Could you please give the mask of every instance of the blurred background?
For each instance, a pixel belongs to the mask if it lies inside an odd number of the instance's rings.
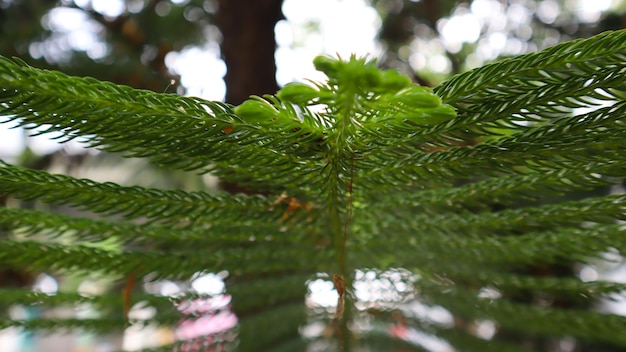
[[[377,58],[381,67],[398,69],[422,85],[433,86],[454,75],[502,58],[539,50],[569,39],[588,37],[607,30],[626,28],[626,1],[607,0],[255,0],[0,0],[0,54],[6,57],[18,57],[35,67],[59,70],[72,75],[87,76],[157,92],[182,94],[239,104],[250,96],[273,93],[288,81],[324,78],[312,68],[312,58],[323,53],[347,57],[352,53]],[[0,159],[32,168],[127,185],[214,191],[220,188],[234,193],[241,189],[227,181],[165,170],[140,160],[130,159],[85,148],[78,142],[57,145],[50,134],[34,137],[38,131],[0,125]],[[169,342],[195,332],[167,330],[154,327],[137,331],[130,328],[121,336],[97,337],[90,334],[50,335],[41,336],[14,329],[0,330],[0,349],[4,352],[133,350]],[[228,272],[200,273],[186,282],[153,282],[144,284],[146,292],[167,296],[189,291],[210,295],[215,300],[203,303],[215,310],[212,333],[220,332],[225,340],[234,338],[225,333],[236,324],[236,318],[228,314],[229,296],[225,294],[224,281]],[[41,293],[80,292],[95,294],[111,288],[112,278],[62,277],[53,273],[32,274],[0,268],[0,287],[29,287]],[[381,286],[410,287],[412,279],[405,272],[368,272],[356,273],[363,302],[398,298],[385,298]],[[71,307],[61,312],[42,312],[28,306],[12,305],[1,312],[13,319],[24,319],[41,314],[81,317],[99,313],[88,307]],[[328,307],[336,303],[336,294],[328,278],[319,278],[309,282],[308,307]],[[580,269],[581,279],[617,276],[615,266],[599,270],[589,267]],[[410,336],[427,350],[446,351],[449,345],[420,336]],[[413,306],[415,310],[444,322],[452,318],[444,312]],[[140,318],[156,314],[150,307],[138,305],[130,312]],[[303,329],[303,336],[322,334],[323,327],[313,324]],[[0,206],[15,206],[14,201],[0,198]],[[488,324],[482,327],[487,336],[494,329]],[[70,209],[54,209],[59,212],[75,213]],[[179,309],[184,316],[191,305]]]

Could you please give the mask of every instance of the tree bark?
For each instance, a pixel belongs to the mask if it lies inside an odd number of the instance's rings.
[[[252,95],[274,94],[278,89],[276,79],[276,67],[274,55],[276,47],[274,29],[277,22],[284,18],[281,8],[284,0],[218,0],[219,11],[217,18],[217,24],[222,34],[223,40],[221,45],[222,55],[227,67],[225,81],[227,89],[225,102],[238,105]]]

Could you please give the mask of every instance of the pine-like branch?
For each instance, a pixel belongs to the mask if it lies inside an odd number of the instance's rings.
[[[62,175],[52,175],[42,171],[36,171],[0,163],[0,191],[8,195],[25,200],[36,199],[47,203],[66,204],[94,212],[109,215],[122,215],[129,219],[143,218],[181,224],[200,222],[209,222],[216,218],[225,219],[253,218],[257,216],[264,216],[272,207],[272,203],[267,199],[257,196],[231,195],[223,193],[216,197],[205,192],[185,192],[180,190],[168,191],[144,188],[139,186],[123,187],[113,183],[99,183],[85,179],[79,179]],[[274,211],[274,216],[278,217],[280,212]]]
[[[1,239],[0,264],[35,272],[96,272],[120,277],[187,279],[201,272],[228,271],[227,292],[233,296],[232,310],[239,316],[240,350],[301,350],[298,328],[312,319],[332,320],[324,334],[337,336],[339,349],[351,350],[353,325],[369,344],[406,344],[388,335],[396,324],[416,332],[422,329],[460,348],[500,351],[524,351],[510,344],[506,331],[528,338],[573,336],[580,341],[626,346],[619,332],[624,318],[587,309],[595,300],[621,294],[625,285],[602,281],[584,282],[574,275],[574,263],[585,264],[601,258],[604,250],[626,251],[622,220],[626,220],[625,195],[606,195],[608,189],[625,177],[626,30],[563,44],[539,52],[497,62],[453,78],[433,90],[415,85],[394,71],[379,71],[371,61],[353,56],[345,60],[319,56],[315,67],[329,76],[327,82],[287,85],[274,96],[255,97],[238,106],[138,90],[31,68],[19,62],[0,59],[0,109],[8,121],[61,134],[60,140],[79,138],[91,145],[187,170],[209,171],[266,193],[255,196],[172,191],[95,182],[0,164],[0,196],[73,206],[103,218],[96,219],[14,208],[0,209],[0,224],[8,235]],[[385,269],[406,279],[402,297],[445,307],[455,318],[452,324],[439,325],[401,307],[404,298],[352,303],[360,299],[357,273],[366,268],[379,277]],[[38,303],[44,308],[75,302],[120,309],[116,293],[92,297],[61,293],[55,296],[0,289],[0,302]],[[302,300],[315,273],[331,273],[339,299],[335,317],[321,311],[307,316]],[[5,321],[1,324],[37,329],[87,327],[104,332],[123,322],[112,315],[89,321],[65,320]],[[469,325],[482,319],[494,321],[498,331],[490,342],[477,338]],[[547,296],[577,304],[569,308],[539,306],[517,298]],[[141,300],[172,313],[168,300],[139,293],[124,300]],[[389,278],[368,281],[379,290],[394,290]],[[356,320],[378,321],[369,330]],[[153,322],[172,320],[175,315],[166,314]],[[183,348],[184,341],[163,348]],[[484,289],[498,294],[485,299]],[[406,349],[420,350],[415,342]]]

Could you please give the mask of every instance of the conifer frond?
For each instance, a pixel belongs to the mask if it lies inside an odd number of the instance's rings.
[[[625,157],[624,151],[621,147],[625,127],[621,118],[626,112],[626,103],[620,102],[610,107],[602,108],[582,116],[567,117],[553,121],[549,124],[517,133],[500,139],[493,143],[484,143],[471,148],[463,147],[454,147],[444,151],[407,153],[387,167],[382,167],[372,173],[361,175],[364,179],[382,177],[390,173],[396,174],[400,170],[409,175],[416,181],[427,180],[433,178],[440,180],[449,180],[473,177],[486,174],[528,172],[528,169],[541,172],[555,168],[570,169],[581,163],[597,163],[607,159],[620,160]],[[527,160],[528,153],[533,153],[533,158]]]
[[[14,62],[3,58],[0,67],[3,82],[1,94],[3,106],[9,119],[16,119],[22,125],[28,127],[43,126],[48,127],[43,131],[57,131],[63,134],[62,140],[69,140],[81,137],[88,140],[91,146],[105,146],[113,150],[121,149],[137,156],[157,155],[159,146],[171,149],[159,158],[171,162],[180,159],[177,163],[184,167],[198,162],[191,155],[194,151],[188,149],[198,149],[201,141],[213,138],[218,142],[223,139],[221,130],[232,125],[237,118],[229,113],[229,107],[224,104],[138,90],[92,79],[71,77],[60,73],[34,69],[21,62]]]
[[[584,222],[592,222],[600,224],[612,224],[617,220],[626,220],[626,204],[624,194],[604,197],[590,198],[579,201],[564,202],[556,205],[548,205],[507,210],[495,212],[448,214],[442,215],[420,214],[409,207],[393,212],[399,216],[407,219],[403,222],[389,225],[398,228],[403,227],[431,233],[436,232],[443,234],[460,234],[464,237],[485,237],[489,235],[502,236],[511,234],[569,226],[577,227]],[[368,218],[369,226],[382,223],[384,217],[375,214]],[[388,232],[397,233],[389,227]]]
[[[28,210],[19,208],[0,208],[0,224],[3,228],[12,230],[21,236],[34,236],[42,234],[61,238],[65,235],[75,243],[81,241],[94,243],[112,239],[119,243],[136,246],[143,245],[161,246],[165,247],[178,244],[183,239],[185,243],[201,246],[239,246],[243,243],[251,243],[256,237],[276,243],[287,243],[305,241],[306,224],[297,224],[292,227],[294,236],[271,236],[280,232],[278,222],[260,222],[253,219],[241,220],[233,220],[232,224],[226,223],[180,227],[171,225],[141,224],[111,220],[100,220],[83,217],[78,217],[41,211]]]
[[[90,145],[186,170],[207,171],[264,193],[255,196],[128,187],[0,164],[0,196],[65,205],[89,211],[81,217],[30,209],[0,208],[0,265],[34,272],[107,274],[119,278],[188,280],[204,272],[227,272],[226,291],[232,298],[232,310],[238,317],[238,348],[243,351],[304,349],[309,341],[299,337],[309,323],[325,327],[312,342],[325,340],[331,348],[348,351],[361,346],[401,346],[409,351],[422,348],[406,334],[421,332],[461,350],[522,351],[511,335],[538,348],[535,342],[571,337],[580,343],[626,347],[626,339],[620,333],[626,318],[596,311],[597,300],[623,296],[625,284],[599,280],[586,282],[578,271],[605,259],[605,253],[625,252],[626,199],[619,185],[626,175],[626,123],[626,30],[557,45],[544,51],[503,60],[457,76],[433,89],[418,86],[397,72],[377,70],[374,60],[352,56],[348,58],[317,57],[313,64],[329,78],[325,82],[288,84],[275,94],[252,98],[239,106],[144,91],[32,68],[16,60],[0,59],[0,111],[7,122],[61,135],[60,140],[83,139]],[[24,290],[0,289],[0,304],[38,304],[41,308],[83,303],[102,308],[102,319],[14,321],[4,315],[0,326],[22,326],[30,329],[85,328],[102,332],[123,328],[122,312],[129,303],[145,302],[163,313],[145,323],[176,324],[176,300],[203,298],[189,291],[168,299],[146,293],[138,286],[132,295],[109,292],[91,298],[65,292],[50,296]],[[336,290],[336,307],[314,303],[312,285],[320,282]],[[414,306],[443,308],[450,319],[436,322]],[[493,321],[495,335],[484,340],[475,331],[476,323]],[[183,348],[185,340],[155,350]]]
[[[490,272],[487,270],[482,272],[473,274],[470,281],[482,284],[485,287],[492,287],[503,290],[505,292],[516,292],[520,290],[526,290],[534,292],[542,292],[559,297],[575,296],[589,298],[603,298],[611,299],[620,296],[626,288],[626,284],[622,283],[601,280],[595,281],[584,282],[578,279],[549,277],[543,278],[507,273]],[[468,278],[469,273],[465,272],[463,275]]]
[[[5,194],[25,200],[36,199],[49,203],[66,204],[94,212],[110,215],[118,214],[130,219],[142,217],[167,221],[173,219],[191,222],[208,222],[213,219],[236,215],[234,219],[253,217],[271,208],[270,200],[255,196],[221,194],[217,197],[204,192],[186,192],[179,190],[169,191],[139,187],[123,187],[113,183],[99,183],[85,179],[78,179],[63,175],[52,175],[41,171],[31,170],[2,163],[0,163],[0,190]],[[278,211],[273,216],[279,216]]]
[[[626,346],[626,337],[622,335],[616,338],[615,334],[626,322],[626,317],[617,315],[571,309],[559,309],[516,303],[506,300],[478,298],[475,293],[450,289],[445,294],[434,293],[438,303],[466,319],[494,318],[506,328],[516,331],[539,335],[545,335],[558,334],[558,330],[565,329],[573,336],[595,341],[609,342],[617,346]]]
[[[147,157],[156,163],[187,170],[215,171],[233,178],[243,169],[252,174],[257,181],[275,179],[282,168],[285,175],[298,173],[305,179],[311,168],[298,169],[314,161],[310,157],[305,159],[291,153],[276,153],[272,144],[276,143],[283,149],[292,149],[294,131],[290,133],[287,140],[273,139],[277,133],[268,133],[243,121],[232,112],[232,107],[226,104],[168,94],[160,94],[85,78],[71,77],[58,72],[51,72],[32,68],[23,63],[0,58],[0,98],[5,118],[27,128],[42,128],[37,134],[52,132],[60,133],[57,139],[64,141],[78,139],[90,146],[113,152],[124,152],[126,156]]]
[[[408,194],[384,194],[384,201],[379,194],[368,207],[387,211],[394,207],[403,208],[407,207],[422,212],[434,212],[455,209],[477,208],[484,207],[486,201],[496,204],[509,204],[520,199],[531,200],[536,198],[540,195],[561,195],[568,191],[591,189],[595,187],[607,186],[613,183],[601,175],[620,177],[626,171],[621,163],[611,161],[598,163],[573,163],[571,169],[554,169],[540,173],[525,173],[492,177],[460,186],[426,190]]]
[[[314,261],[325,257],[307,250],[308,246],[304,248],[289,246],[258,246],[234,248],[207,248],[203,250],[194,249],[161,251],[157,250],[127,251],[107,250],[84,245],[66,245],[55,243],[43,243],[36,241],[24,241],[0,240],[3,248],[0,258],[0,262],[7,266],[12,265],[31,268],[31,270],[70,270],[85,274],[90,272],[123,275],[133,272],[139,275],[155,274],[159,277],[178,278],[191,277],[201,268],[208,271],[218,271],[223,267],[227,267],[238,275],[257,275],[284,272],[286,267],[290,270],[315,270],[319,265]],[[271,261],[266,265],[257,265],[266,261]]]
[[[487,264],[498,264],[504,267],[509,266],[513,267],[534,264],[548,264],[562,262],[567,260],[584,261],[603,251],[607,251],[612,247],[622,250],[625,245],[622,240],[624,227],[616,224],[611,226],[600,226],[582,230],[564,229],[560,231],[536,233],[527,233],[522,236],[510,236],[501,239],[489,238],[467,238],[451,237],[444,241],[440,239],[432,240],[428,238],[417,237],[413,255],[418,248],[417,243],[419,243],[419,251],[447,252],[459,261],[469,264],[473,262]],[[407,257],[411,258],[412,254],[406,253]],[[398,258],[402,252],[398,252]]]
[[[577,100],[586,106],[586,98],[611,99],[616,97],[611,87],[619,91],[624,89],[623,77],[626,46],[626,34],[623,30],[616,32],[606,32],[591,39],[577,40],[559,44],[540,52],[527,54],[493,63],[453,78],[434,89],[444,101],[455,106],[461,116],[466,115],[465,119],[456,120],[461,124],[478,121],[493,121],[517,114],[522,121],[533,117],[543,119],[561,115],[563,107],[578,106]]]

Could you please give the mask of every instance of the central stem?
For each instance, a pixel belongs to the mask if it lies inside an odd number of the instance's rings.
[[[347,271],[345,250],[346,248],[345,243],[343,222],[341,215],[341,210],[342,206],[341,202],[342,198],[339,189],[340,183],[337,177],[331,177],[329,204],[328,210],[330,211],[330,230],[333,240],[334,247],[336,254],[338,266],[338,271],[339,275],[347,276]],[[332,165],[331,170],[336,168],[339,165]],[[337,164],[339,160],[333,160],[333,164]]]
[[[328,210],[329,210],[330,230],[337,259],[338,269],[337,280],[333,280],[339,296],[337,311],[334,322],[341,351],[350,351],[352,335],[348,325],[351,319],[351,303],[347,291],[352,285],[351,273],[349,272],[346,257],[346,247],[348,236],[348,228],[352,197],[352,151],[350,144],[354,134],[354,126],[351,117],[354,108],[355,96],[353,92],[344,91],[337,94],[345,98],[336,112],[335,135],[331,139],[332,143],[328,157],[330,176],[328,180],[329,184]]]
[[[335,134],[331,139],[331,146],[328,161],[330,167],[328,209],[330,212],[330,231],[333,238],[334,245],[337,256],[339,275],[347,276],[346,256],[347,226],[349,219],[342,220],[342,209],[346,209],[346,202],[352,202],[351,196],[345,196],[351,194],[352,183],[344,181],[349,177],[351,180],[353,169],[346,167],[352,159],[352,150],[350,146],[350,142],[353,138],[354,128],[351,117],[354,107],[355,99],[354,92],[346,91],[341,91],[336,94],[345,98],[341,101],[340,108],[335,112],[336,120],[334,128]],[[348,212],[347,216],[351,216]]]
[[[333,324],[336,331],[340,351],[351,352],[351,345],[352,335],[348,325],[351,319],[352,312],[350,308],[351,306],[351,301],[347,291],[352,285],[352,279],[347,267],[346,254],[346,222],[342,218],[342,209],[345,204],[342,204],[344,199],[341,189],[342,184],[337,177],[331,177],[329,181],[331,182],[331,190],[329,199],[330,223],[330,230],[333,238],[333,242],[336,253],[338,268],[337,278],[334,278],[335,287],[339,295],[336,314],[333,320]],[[332,166],[333,169],[338,166],[338,160],[334,160]]]

